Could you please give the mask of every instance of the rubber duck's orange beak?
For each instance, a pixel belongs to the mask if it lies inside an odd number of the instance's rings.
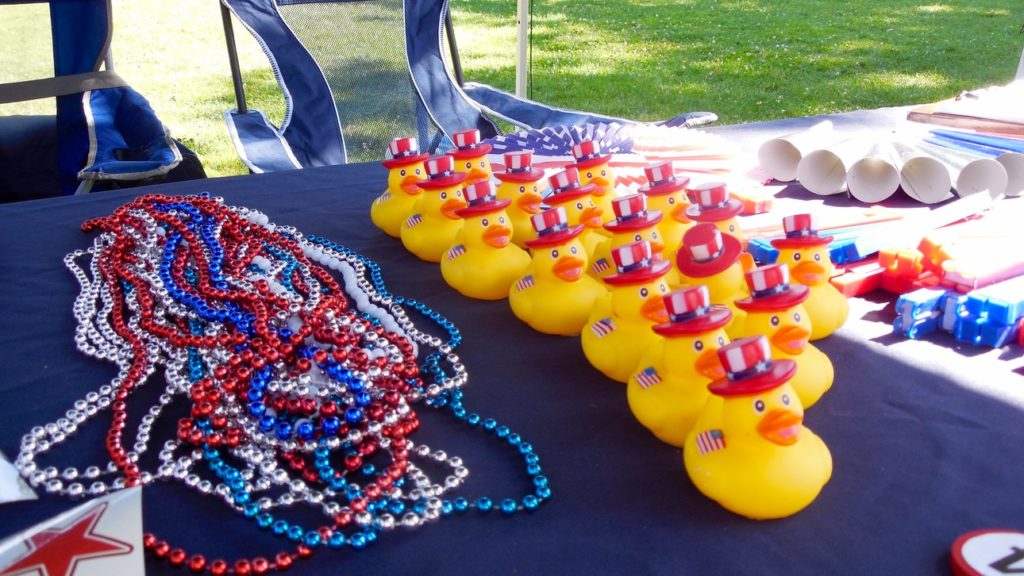
[[[596,188],[592,195],[596,196],[603,196],[612,189],[611,183],[608,179],[598,176],[591,179],[589,183],[594,184]]]
[[[442,204],[441,209],[442,214],[448,218],[454,220],[459,220],[460,218],[456,211],[466,207],[467,205],[463,200],[456,198],[452,198],[447,200]]]
[[[488,227],[483,234],[483,239],[486,244],[495,248],[501,248],[509,244],[512,231],[507,227],[498,225]]]
[[[662,254],[665,248],[665,244],[660,242],[654,241],[649,241],[651,248],[652,253],[658,257],[664,259],[664,255]]]
[[[821,284],[827,280],[825,276],[825,268],[821,264],[811,261],[802,261],[791,269],[793,279],[802,284],[809,286],[813,286]]]
[[[561,256],[554,264],[552,268],[553,273],[559,278],[564,281],[570,282],[574,282],[578,280],[582,277],[585,262],[581,259],[573,256]]]
[[[602,228],[602,220],[603,212],[601,208],[594,206],[596,207],[589,207],[583,210],[580,216],[580,224],[581,224],[588,228]]]
[[[684,203],[682,203],[673,208],[670,213],[672,218],[676,221],[680,223],[687,224],[693,221],[687,217],[685,213],[688,205]]]
[[[537,194],[531,192],[522,194],[516,201],[517,206],[523,211],[530,214],[535,214],[539,212],[542,198]]]
[[[467,183],[476,182],[482,181],[490,179],[491,175],[490,171],[483,170],[478,168],[473,168],[468,171],[467,177]]]
[[[773,333],[769,338],[772,345],[791,355],[796,355],[802,353],[808,343],[810,332],[799,326],[786,326]]]
[[[644,302],[641,308],[642,315],[647,319],[653,322],[662,323],[668,321],[668,315],[664,303],[664,299],[659,293],[648,297]]]
[[[697,358],[694,365],[696,371],[702,375],[709,379],[715,380],[726,377],[725,371],[715,349],[707,348]]]
[[[757,425],[757,431],[764,438],[769,441],[782,446],[789,446],[794,444],[798,441],[802,422],[802,415],[793,412],[785,409],[773,409],[763,416]]]
[[[421,189],[418,185],[419,178],[412,175],[406,175],[400,182],[399,186],[402,191],[411,196],[419,194]]]

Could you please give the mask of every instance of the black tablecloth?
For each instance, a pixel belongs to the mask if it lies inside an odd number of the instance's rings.
[[[378,165],[360,164],[294,172],[218,179],[0,206],[0,361],[0,449],[13,460],[22,434],[34,425],[56,419],[86,392],[112,378],[114,369],[75,351],[71,308],[78,286],[61,261],[65,254],[92,242],[79,228],[84,219],[107,214],[137,193],[187,194],[207,190],[231,203],[261,210],[273,221],[337,241],[379,262],[392,292],[422,301],[455,322],[465,338],[459,349],[470,375],[465,397],[468,409],[496,418],[535,446],[553,490],[554,498],[534,513],[513,516],[469,514],[408,531],[389,533],[364,551],[323,551],[295,566],[301,572],[413,574],[935,574],[948,572],[949,546],[959,534],[985,527],[1024,528],[1024,426],[1024,378],[1012,371],[1021,349],[991,350],[958,345],[941,334],[920,343],[890,336],[891,295],[877,294],[854,300],[849,325],[819,344],[837,368],[834,388],[806,413],[806,425],[822,437],[834,454],[834,476],[809,508],[784,520],[761,522],[734,516],[700,494],[687,478],[679,450],[660,443],[630,416],[623,385],[605,379],[585,362],[578,339],[537,334],[513,316],[506,301],[480,302],[464,298],[443,284],[437,265],[420,262],[368,222],[368,205],[384,186],[385,170]],[[144,496],[145,528],[207,557],[263,554],[289,547],[211,499],[205,500],[179,485],[147,487]],[[428,414],[419,436],[433,446],[463,457],[472,474],[464,496],[519,496],[526,490],[521,461],[506,444],[439,414]],[[73,505],[68,501],[46,497],[39,502],[0,505],[0,527],[6,535]],[[88,453],[99,459],[105,425],[100,417],[59,453],[43,460],[58,466]],[[812,121],[804,120],[727,128],[719,132],[751,143]],[[839,116],[836,125],[859,129],[879,128],[894,117],[892,112]],[[150,575],[173,571],[164,563],[147,563]]]

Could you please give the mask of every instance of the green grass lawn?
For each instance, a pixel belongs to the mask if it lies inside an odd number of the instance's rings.
[[[958,0],[945,2],[850,0],[842,3],[813,0],[608,0],[598,3],[575,0],[533,0],[531,97],[550,104],[645,120],[665,119],[686,110],[710,110],[731,123],[932,101],[952,96],[964,89],[1008,82],[1013,77],[1024,42],[1024,5],[1018,0]],[[221,114],[234,104],[218,4],[211,0],[179,0],[173,10],[160,10],[158,3],[114,0],[115,37],[113,42],[116,70],[149,99],[173,134],[199,153],[210,176],[244,173],[228,139]],[[514,0],[452,0],[458,44],[466,77],[512,91],[515,74]],[[44,58],[6,59],[0,54],[0,79],[25,79],[46,70],[49,36],[29,22],[39,6],[14,6],[15,15],[0,19],[0,35],[25,39],[22,46],[45,54]],[[250,102],[280,122],[284,107],[264,57],[244,29],[236,27]],[[38,112],[50,103],[33,103],[19,107],[0,106],[0,114]]]

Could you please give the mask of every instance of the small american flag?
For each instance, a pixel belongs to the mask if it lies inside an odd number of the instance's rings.
[[[516,283],[516,291],[522,291],[535,285],[534,280],[532,275],[526,275],[518,280]]]
[[[611,267],[610,266],[606,258],[600,258],[591,265],[591,272],[598,274],[607,270]]]
[[[378,198],[378,202],[388,201],[392,197],[389,191],[384,191]]]
[[[460,256],[466,252],[465,247],[460,244],[449,249],[446,255],[448,260],[453,260]]]
[[[595,322],[590,328],[599,339],[613,332],[616,328],[611,318],[605,318]]]
[[[406,226],[409,228],[415,227],[417,225],[422,222],[422,218],[421,214],[417,213],[409,217],[406,222]]]
[[[635,375],[635,379],[640,386],[645,389],[662,382],[661,378],[653,367],[647,367],[647,368],[639,372]]]
[[[714,451],[726,448],[726,442],[722,431],[718,429],[713,429],[701,432],[696,437],[696,441],[697,447],[701,455],[707,454]]]

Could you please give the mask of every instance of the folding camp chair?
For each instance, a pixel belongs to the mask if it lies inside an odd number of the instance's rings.
[[[386,154],[388,141],[397,136],[416,135],[422,151],[432,152],[450,145],[451,133],[476,127],[484,139],[500,133],[491,115],[520,127],[541,128],[545,126],[630,120],[545,106],[481,84],[463,84],[458,54],[446,0],[221,0],[238,108],[225,114],[230,133],[241,159],[255,172],[382,159]],[[247,108],[231,25],[232,12],[256,38],[266,54],[285,99],[285,117],[281,127],[273,126],[261,112]],[[699,116],[680,116],[670,122],[677,126]],[[446,65],[443,47],[446,40],[452,66]],[[714,119],[713,115],[701,112],[699,118]]]
[[[196,156],[172,139],[145,99],[112,70],[110,44],[112,32],[112,14],[110,0],[47,1],[52,34],[54,77],[0,83],[0,105],[43,98],[56,98],[56,116],[0,116],[0,201],[5,201],[85,192],[166,178],[186,179],[206,176]],[[45,3],[38,0],[0,0],[0,6],[14,4]],[[13,50],[19,42],[9,40],[4,49]],[[182,165],[183,150],[189,161]]]

